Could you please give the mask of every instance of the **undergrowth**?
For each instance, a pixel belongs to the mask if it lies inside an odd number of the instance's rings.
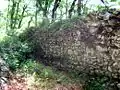
[[[25,75],[23,76],[31,78],[29,82],[29,84],[34,83],[32,84],[37,84],[37,86],[39,86],[43,88],[47,88],[50,89],[54,87],[55,87],[56,84],[60,84],[64,85],[71,84],[78,84],[79,86],[80,82],[78,83],[76,83],[77,79],[75,82],[75,78],[73,81],[73,78],[69,77],[65,72],[61,72],[54,68],[47,66],[44,65],[35,61],[31,60],[30,60],[25,63],[27,64],[23,64],[21,69],[17,69],[19,70],[17,72],[21,74],[19,75]]]
[[[7,63],[12,71],[14,71],[19,68],[20,68],[21,64],[25,63],[27,60],[27,59],[32,58],[31,53],[31,49],[27,43],[25,43],[21,42],[17,36],[13,37],[6,36],[3,41],[0,42],[0,52],[1,56]]]

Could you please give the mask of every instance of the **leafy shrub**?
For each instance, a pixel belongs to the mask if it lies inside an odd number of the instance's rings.
[[[25,62],[27,58],[29,58],[30,57],[31,49],[27,43],[25,43],[21,42],[17,36],[11,37],[7,37],[9,36],[5,37],[3,41],[0,42],[0,51],[1,55],[9,65],[9,66],[11,70],[15,70],[20,67],[21,63]]]
[[[84,90],[104,90],[105,88],[105,84],[108,79],[109,78],[102,76],[104,77],[102,77],[96,76],[98,77],[93,77],[89,79],[86,85],[86,89]]]

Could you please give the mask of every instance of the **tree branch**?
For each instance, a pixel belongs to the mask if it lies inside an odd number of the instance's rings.
[[[22,27],[21,26],[22,21],[24,16],[25,11],[27,7],[27,5],[24,5],[23,10],[21,16],[21,18],[19,22],[18,28]]]

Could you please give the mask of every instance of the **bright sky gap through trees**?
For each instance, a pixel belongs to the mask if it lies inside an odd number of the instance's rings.
[[[95,1],[91,0],[87,0],[90,1],[88,3],[88,5],[103,5],[101,1],[102,0],[93,0]],[[8,4],[8,1],[6,0],[1,0],[0,3],[1,1],[0,6],[0,11],[6,8]],[[116,5],[116,3],[111,3],[112,5]],[[120,8],[120,6],[115,6],[118,7]],[[71,1],[73,0],[69,0]],[[119,1],[120,0],[118,0],[118,1]],[[85,1],[86,1],[86,0],[85,0]]]

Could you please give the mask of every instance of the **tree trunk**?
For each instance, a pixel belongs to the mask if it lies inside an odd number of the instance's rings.
[[[79,17],[81,14],[82,2],[82,0],[78,0],[78,5],[77,3],[78,7],[77,5],[77,11]]]
[[[74,10],[76,0],[74,0],[69,10],[69,18],[71,18],[73,10]]]
[[[61,1],[62,0],[55,0],[54,6],[52,12],[52,17],[53,21],[55,17],[55,13],[57,9],[58,8]]]

